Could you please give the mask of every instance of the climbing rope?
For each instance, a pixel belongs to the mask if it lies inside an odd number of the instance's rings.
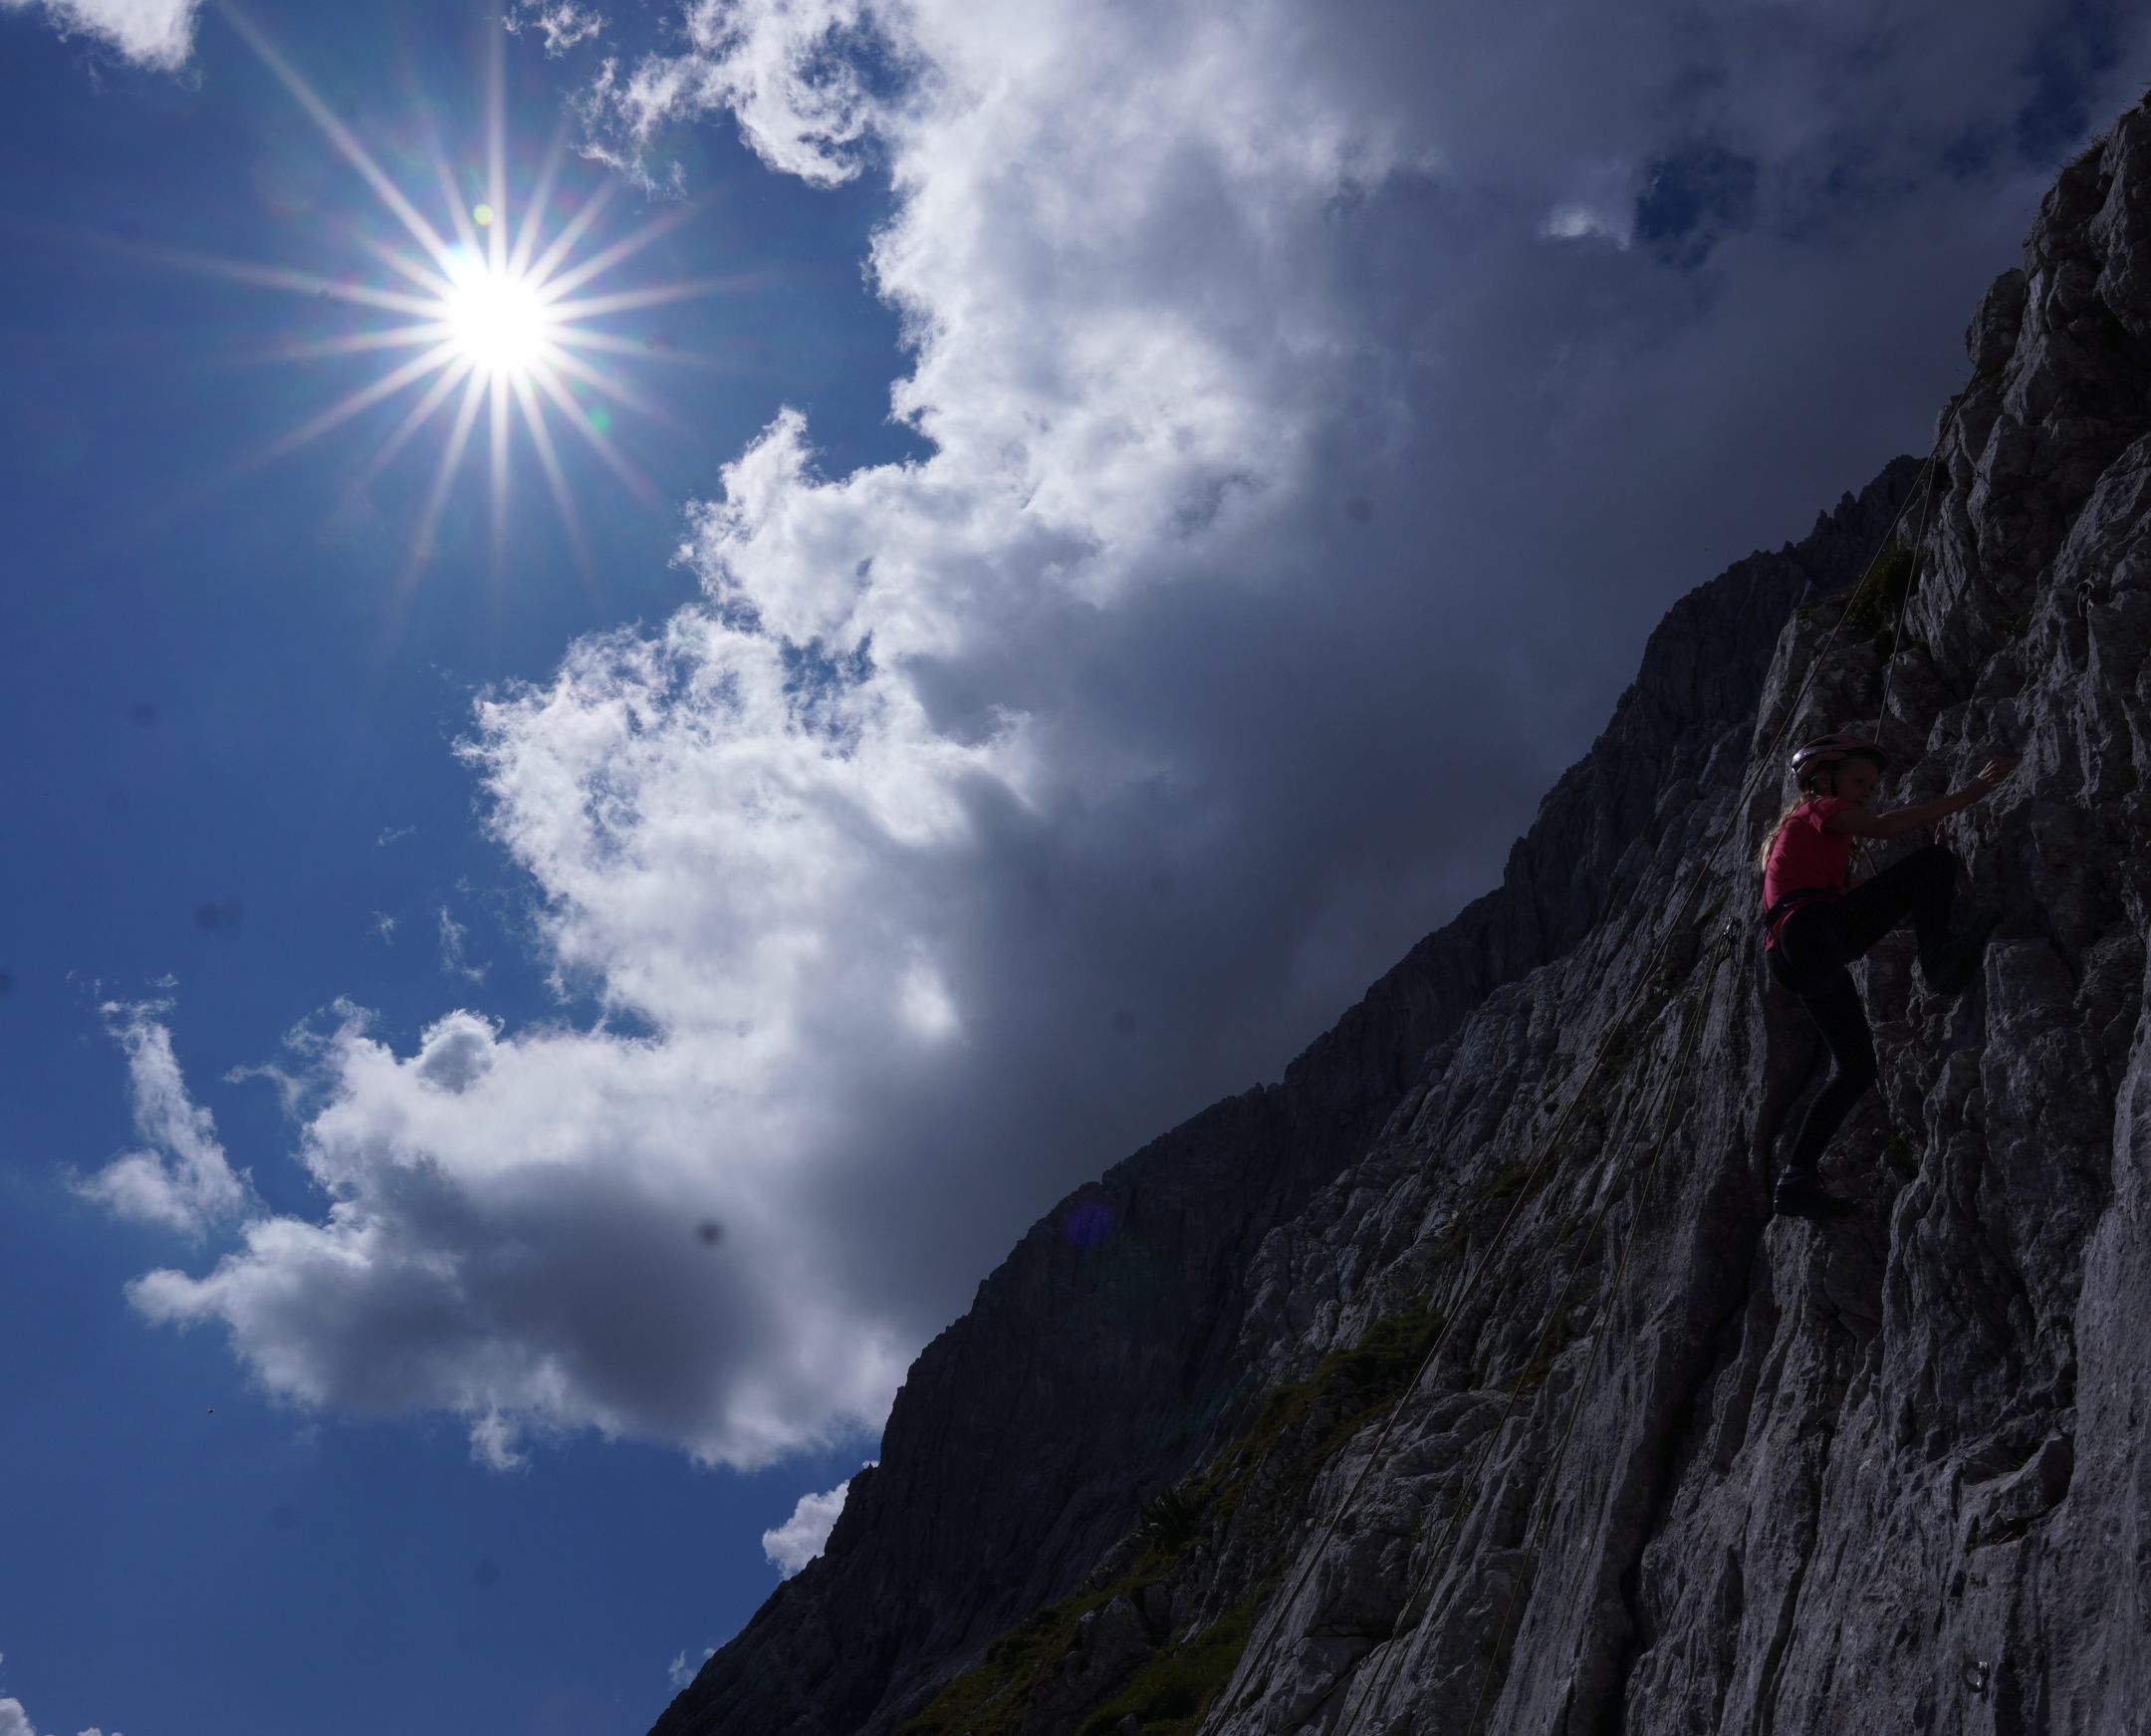
[[[1886,717],[1888,692],[1896,654],[1902,644],[1902,623],[1911,593],[1916,588],[1919,556],[1923,549],[1932,507],[1936,468],[1935,457],[1946,440],[1963,396],[1953,398],[1922,473],[1926,487],[1909,490],[1862,576],[1823,642],[1809,662],[1807,671],[1787,710],[1776,734],[1763,755],[1754,758],[1740,798],[1732,807],[1733,818],[1744,812],[1759,768],[1771,765],[1799,706],[1859,595],[1864,590],[1901,523],[1914,495],[1923,493],[1923,510],[1912,550],[1912,562],[1900,600],[1889,651],[1885,655],[1885,674],[1881,715]],[[1531,1538],[1543,1501],[1546,1514],[1551,1515],[1554,1495],[1558,1486],[1558,1476],[1602,1343],[1602,1331],[1617,1301],[1642,1217],[1641,1208],[1671,1130],[1670,1122],[1664,1124],[1646,1170],[1636,1210],[1610,1296],[1592,1331],[1591,1359],[1578,1382],[1566,1427],[1526,1526],[1525,1549],[1528,1561],[1534,1552]],[[1359,1705],[1371,1705],[1377,1716],[1385,1710],[1395,1668],[1400,1663],[1405,1648],[1399,1647],[1385,1657],[1375,1671],[1373,1691],[1355,1705],[1350,1699],[1337,1736],[1347,1736],[1356,1725]],[[1425,1586],[1446,1557],[1448,1545],[1471,1504],[1460,1500],[1412,1595],[1407,1598],[1401,1613],[1408,1615]],[[1523,1587],[1524,1576],[1519,1573],[1497,1636],[1479,1701],[1475,1705],[1469,1733],[1477,1732],[1486,1692],[1494,1678],[1494,1668],[1506,1640],[1508,1623]],[[1521,1377],[1512,1386],[1502,1417],[1490,1431],[1466,1487],[1477,1488],[1482,1484],[1485,1465],[1509,1420],[1521,1388]],[[1663,1109],[1684,1079],[1696,1038],[1711,1005],[1707,998],[1703,1017],[1691,1017],[1684,1033],[1682,1052],[1671,1082],[1653,1110]],[[1711,998],[1715,997],[1718,968],[1728,953],[1736,927],[1729,917],[1710,967]],[[1551,1316],[1546,1332],[1554,1331],[1566,1308],[1568,1295],[1581,1268],[1581,1254]],[[1588,1250],[1613,1196],[1610,1192],[1588,1234],[1579,1242],[1579,1250]],[[1701,874],[1714,870],[1726,837],[1723,831]],[[1415,1634],[1427,1612],[1423,1609],[1413,1622]],[[1646,971],[1640,982],[1646,990],[1651,979]],[[1679,930],[1677,920],[1667,935]],[[1876,739],[1881,734],[1878,716]]]
[[[1579,1381],[1568,1424],[1543,1488],[1554,1487],[1596,1359],[1603,1326],[1616,1303],[1644,1201],[1672,1128],[1660,1114],[1675,1097],[1685,1076],[1696,1040],[1714,1002],[1719,968],[1732,948],[1730,938],[1721,938],[1714,949],[1706,979],[1711,988],[1700,1012],[1691,1011],[1683,1026],[1682,1045],[1674,1074],[1658,1093],[1642,1122],[1659,1119],[1661,1130],[1636,1197],[1636,1216],[1615,1275],[1612,1292],[1592,1331],[1593,1347],[1590,1363]],[[1477,1498],[1460,1498],[1451,1509],[1450,1518],[1399,1612],[1400,1624],[1408,1618],[1415,1638],[1431,1606],[1412,1613],[1446,1560],[1455,1537]],[[1348,1697],[1336,1736],[1350,1736],[1362,1711],[1371,1710],[1377,1718],[1383,1712],[1408,1646],[1396,1646],[1378,1664],[1363,1695],[1356,1691]],[[1583,1253],[1592,1246],[1620,1190],[1609,1187],[1587,1230],[1578,1242],[1578,1257],[1535,1344],[1534,1352],[1559,1328],[1583,1268]],[[1490,1429],[1463,1487],[1469,1491],[1484,1489],[1486,1467],[1516,1408],[1531,1362],[1510,1384],[1502,1414]],[[1533,1519],[1528,1516],[1524,1539],[1528,1556]],[[1498,1630],[1495,1650],[1498,1658],[1501,1638]]]
[[[1462,1291],[1406,1387],[1388,1410],[1371,1449],[1326,1522],[1286,1597],[1274,1601],[1248,1646],[1264,1659],[1258,1680],[1236,1703],[1242,1708],[1266,1688],[1276,1664],[1275,1627],[1295,1606],[1381,1453],[1390,1432],[1446,1345],[1457,1322],[1466,1315],[1480,1281],[1516,1220],[1535,1195],[1537,1178],[1559,1146],[1569,1124],[1610,1056],[1604,1043],[1516,1194],[1516,1201],[1466,1276]],[[1917,490],[1916,484],[1895,513],[1860,579],[1808,666],[1770,743],[1760,756],[1751,753],[1751,767],[1704,866],[1691,873],[1673,919],[1665,925],[1636,979],[1637,988],[1619,1023],[1624,1024],[1654,984],[1660,958],[1686,924],[1701,889],[1716,871],[1734,819],[1745,811],[1756,787],[1759,769],[1772,763],[1799,707],[1859,596],[1869,585]],[[1923,469],[1931,502],[1934,459],[1963,395],[1960,391]],[[1430,1296],[1438,1279],[1430,1278],[1417,1295],[1418,1304]],[[1735,931],[1735,918],[1729,915],[1722,934],[1729,944]]]
[[[1635,1209],[1606,1303],[1593,1326],[1590,1356],[1578,1379],[1565,1428],[1526,1523],[1524,1545],[1527,1562],[1535,1563],[1537,1548],[1531,1540],[1542,1511],[1550,1526],[1563,1461],[1604,1343],[1604,1326],[1612,1319],[1644,1217],[1643,1209],[1673,1125],[1664,1120],[1636,1196]],[[1719,969],[1731,944],[1722,938],[1710,967],[1710,991],[1699,1016],[1689,1019],[1670,1092],[1660,1099],[1660,1109],[1670,1100],[1676,1104],[1700,1032],[1715,1001]],[[1476,1736],[1526,1576],[1520,1572],[1515,1578],[1466,1736]]]
[[[1889,693],[1893,679],[1895,658],[1903,643],[1903,624],[1910,597],[1917,588],[1919,562],[1925,548],[1934,495],[1936,468],[1931,458],[1926,470],[1926,488],[1919,528],[1911,548],[1911,561],[1892,630],[1890,648],[1884,660],[1884,680],[1873,739],[1880,740],[1887,717]],[[1962,399],[1961,392],[1951,403],[1937,436],[1936,451],[1946,442]]]
[[[1892,630],[1889,650],[1884,659],[1884,681],[1872,739],[1882,741],[1896,656],[1903,644],[1903,625],[1910,599],[1918,584],[1920,558],[1924,551],[1934,492],[1937,468],[1931,461],[1927,467],[1925,496],[1919,528],[1911,548],[1911,561]],[[1961,391],[1951,402],[1937,437],[1936,452],[1946,441],[1963,397]],[[1873,876],[1872,859],[1865,840],[1855,840],[1863,879]]]

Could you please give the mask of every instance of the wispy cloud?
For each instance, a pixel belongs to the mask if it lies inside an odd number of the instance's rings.
[[[438,927],[441,967],[444,974],[459,976],[473,982],[483,982],[490,965],[471,965],[465,958],[466,926],[453,918],[444,904],[438,911]]]
[[[414,824],[401,827],[384,828],[374,841],[375,848],[381,848],[415,834],[419,828]]]
[[[191,53],[194,21],[200,0],[0,0],[0,8],[21,10],[35,5],[63,35],[84,34],[111,46],[127,59],[152,68],[173,71],[185,63]]]
[[[517,1426],[496,1409],[490,1409],[471,1424],[470,1439],[473,1460],[494,1471],[514,1471],[528,1468],[529,1458],[515,1450]]]
[[[190,1102],[162,1015],[170,1012],[169,1000],[137,1003],[106,1002],[100,1007],[109,1032],[126,1051],[133,1122],[146,1147],[121,1154],[88,1177],[70,1174],[71,1187],[125,1219],[168,1227],[194,1238],[243,1212],[251,1202],[249,1178],[233,1170],[215,1134],[213,1116]]]
[[[522,0],[507,11],[502,21],[510,33],[519,34],[527,29],[542,36],[546,55],[554,58],[598,35],[607,27],[604,15],[593,7],[575,3],[571,0]]]
[[[675,1689],[683,1689],[690,1685],[701,1664],[715,1654],[715,1646],[705,1647],[700,1659],[693,1663],[689,1663],[685,1647],[676,1655],[667,1668],[668,1678]]]
[[[881,31],[877,8],[863,0],[689,0],[681,15],[682,52],[646,55],[628,67],[609,57],[580,102],[595,152],[647,182],[645,156],[656,131],[679,121],[717,112],[729,112],[752,147],[777,167],[818,185],[835,185],[857,172],[856,148],[874,125],[879,106],[856,55],[868,42],[886,59],[903,54],[904,37]]]

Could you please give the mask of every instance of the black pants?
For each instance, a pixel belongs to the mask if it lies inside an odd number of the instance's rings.
[[[1787,1171],[1812,1173],[1824,1147],[1854,1104],[1876,1080],[1878,1071],[1870,1029],[1847,963],[1865,953],[1910,914],[1924,967],[1933,964],[1950,938],[1950,913],[1959,863],[1948,847],[1936,844],[1914,851],[1840,898],[1801,905],[1788,916],[1765,960],[1777,982],[1799,997],[1821,1033],[1832,1060],[1832,1073],[1810,1104],[1786,1166]]]

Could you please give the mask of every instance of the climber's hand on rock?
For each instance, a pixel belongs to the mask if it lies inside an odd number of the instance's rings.
[[[2019,756],[2009,755],[1992,758],[1982,769],[1975,781],[1975,787],[1981,796],[1987,794],[2008,776],[2019,763]]]

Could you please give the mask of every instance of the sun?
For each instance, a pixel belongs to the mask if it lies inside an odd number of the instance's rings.
[[[693,214],[679,204],[619,239],[595,244],[597,221],[620,180],[607,179],[571,211],[553,198],[566,140],[559,132],[532,182],[511,186],[502,97],[502,30],[489,32],[484,167],[434,156],[438,197],[400,185],[259,29],[232,7],[227,19],[365,182],[393,224],[385,238],[356,224],[346,229],[379,270],[337,277],[162,248],[143,249],[176,265],[364,309],[381,323],[340,336],[283,343],[272,353],[286,360],[405,352],[377,374],[226,472],[231,481],[390,399],[415,392],[407,411],[347,481],[355,498],[429,424],[445,425],[431,487],[408,540],[413,572],[428,556],[450,488],[481,425],[489,448],[494,556],[499,560],[509,519],[511,445],[528,443],[576,552],[591,565],[555,430],[571,433],[653,513],[670,511],[659,492],[613,443],[613,405],[677,427],[663,407],[625,376],[621,363],[675,367],[718,364],[664,340],[635,341],[608,326],[617,315],[744,286],[752,277],[726,277],[595,290],[591,285]],[[469,200],[481,173],[484,198]]]
[[[443,323],[458,358],[489,379],[504,379],[512,385],[529,381],[535,369],[551,361],[558,322],[544,289],[529,277],[460,248],[449,255],[445,273],[450,288],[440,301]]]

